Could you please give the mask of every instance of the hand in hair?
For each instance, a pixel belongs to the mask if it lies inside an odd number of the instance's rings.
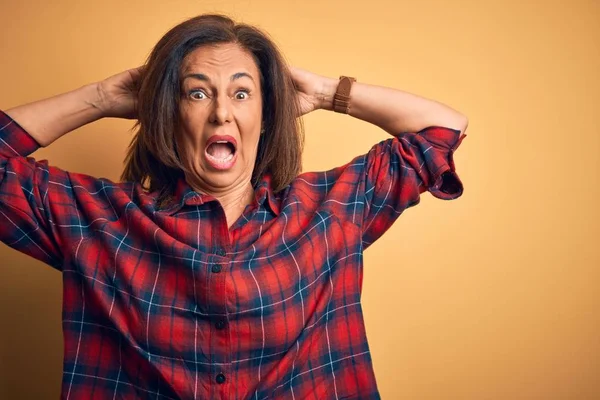
[[[300,107],[301,116],[317,109],[330,109],[337,82],[336,80],[316,74],[300,68],[290,66],[290,70],[296,91]]]
[[[137,96],[139,88],[141,73],[144,67],[139,67],[124,71],[105,79],[98,83],[98,103],[94,105],[102,111],[103,117],[110,117],[130,119],[137,119]]]

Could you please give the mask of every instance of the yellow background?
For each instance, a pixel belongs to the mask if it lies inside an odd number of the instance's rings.
[[[405,212],[389,232],[366,252],[363,299],[367,329],[380,391],[383,399],[600,399],[599,223],[600,118],[600,4],[597,0],[561,1],[314,1],[236,0],[102,1],[22,2],[0,0],[0,109],[4,109],[70,90],[141,64],[160,37],[175,24],[206,11],[220,11],[268,30],[291,63],[326,76],[352,75],[364,82],[394,87],[444,102],[470,117],[468,135],[455,155],[457,170],[466,187],[463,197],[448,203],[423,194],[421,204]],[[42,399],[59,397],[62,369],[61,274],[1,244],[0,253],[0,399]],[[87,125],[33,155],[68,170],[118,179],[132,122],[112,119]],[[305,170],[321,170],[341,165],[388,136],[384,131],[347,116],[320,111],[306,116]]]

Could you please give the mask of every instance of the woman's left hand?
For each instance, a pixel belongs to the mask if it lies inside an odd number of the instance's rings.
[[[332,102],[334,92],[329,94],[331,85],[336,83],[331,79],[290,65],[290,69],[295,87],[300,107],[301,116],[317,109],[326,109],[328,103]],[[332,89],[335,91],[335,87]]]

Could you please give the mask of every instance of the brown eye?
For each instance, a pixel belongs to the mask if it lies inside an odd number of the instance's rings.
[[[189,93],[189,94],[192,99],[198,100],[202,100],[206,98],[207,97],[205,93],[203,91],[199,90],[194,90]]]
[[[249,96],[249,94],[247,90],[241,90],[237,92],[236,91],[235,98],[239,100],[244,100],[248,98]]]

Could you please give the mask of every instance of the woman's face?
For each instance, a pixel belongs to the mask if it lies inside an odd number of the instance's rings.
[[[259,70],[251,54],[235,43],[222,44],[203,46],[188,54],[181,67],[181,85],[182,97],[180,104],[181,129],[176,136],[182,162],[194,173],[186,179],[196,189],[216,194],[226,193],[249,184],[256,159],[261,128],[262,114],[262,98]]]

